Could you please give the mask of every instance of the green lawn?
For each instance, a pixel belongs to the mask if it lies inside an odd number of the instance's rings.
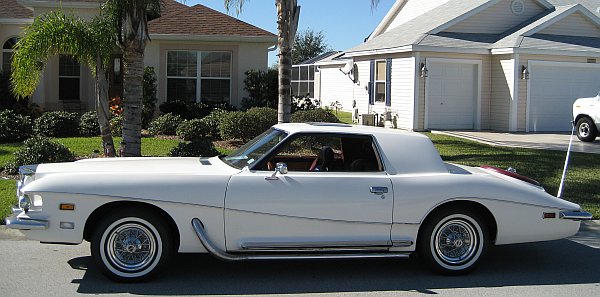
[[[459,164],[475,166],[484,165],[490,165],[505,168],[511,167],[517,169],[518,173],[537,180],[543,185],[547,192],[553,195],[557,194],[565,159],[566,152],[512,148],[492,146],[448,136],[426,133],[430,137],[445,161]],[[595,154],[572,153],[569,165],[569,169],[562,198],[580,204],[585,210],[594,214],[594,218],[600,218],[600,158]]]
[[[513,167],[517,169],[519,173],[537,180],[541,182],[549,194],[556,195],[559,184],[566,152],[498,147],[491,146],[448,136],[426,133],[432,140],[445,161],[460,164],[476,166],[483,165],[491,165],[503,168]],[[600,218],[600,159],[596,155],[579,153],[572,153],[569,171],[563,196],[568,200],[581,204],[584,209],[594,214],[595,219]],[[61,138],[57,140],[70,148],[77,156],[88,156],[96,149],[101,150],[100,137],[80,138]],[[165,156],[171,148],[178,144],[179,140],[152,138],[144,138],[142,144],[142,155],[147,156]],[[15,201],[15,180],[0,180],[0,218],[4,218],[10,211],[10,207]],[[12,153],[20,147],[20,143],[0,144],[0,166],[13,159]],[[222,153],[228,153],[228,150],[217,148]],[[120,138],[116,138],[114,142],[119,143]]]
[[[336,117],[340,120],[340,122],[348,124],[352,124],[352,113],[350,112],[341,111],[337,111]],[[335,110],[334,113],[335,115]]]
[[[0,218],[2,225],[4,222],[4,218],[8,216],[11,212],[11,207],[16,204],[16,181],[8,179],[0,179]]]

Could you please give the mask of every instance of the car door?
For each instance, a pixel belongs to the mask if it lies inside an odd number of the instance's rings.
[[[261,162],[251,170],[246,170],[231,177],[227,190],[225,202],[225,227],[226,243],[228,251],[242,251],[280,249],[302,249],[340,247],[359,247],[367,249],[388,246],[390,242],[390,231],[392,219],[393,195],[391,180],[384,171],[371,137],[357,137],[329,135],[300,135],[289,140],[266,160]],[[273,169],[275,162],[291,164],[286,174],[276,173]],[[324,148],[335,152],[334,159],[328,164],[324,164],[322,158]],[[357,147],[370,147],[370,156],[358,156]],[[321,149],[314,149],[315,142]]]

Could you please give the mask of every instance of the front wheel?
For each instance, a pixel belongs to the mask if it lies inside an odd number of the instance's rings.
[[[120,211],[109,214],[98,226],[95,231],[91,243],[91,254],[96,264],[104,275],[116,281],[129,282],[146,280],[160,270],[171,254],[173,247],[171,237],[164,221],[157,215],[151,212],[139,211],[134,212],[130,211]]]
[[[489,244],[489,233],[487,227],[481,217],[478,213],[466,210],[454,209],[448,209],[435,213],[428,219],[423,227],[422,234],[419,238],[419,253],[429,265],[435,270],[440,273],[448,275],[456,275],[465,274],[476,268],[487,249]]]
[[[582,117],[584,118],[579,119],[576,124],[577,136],[579,140],[586,142],[593,142],[595,139],[597,135],[597,131],[596,127],[594,123],[591,119],[587,117]]]

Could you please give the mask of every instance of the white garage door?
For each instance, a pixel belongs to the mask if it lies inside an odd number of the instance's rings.
[[[432,129],[473,129],[476,116],[475,104],[477,96],[477,85],[478,77],[476,64],[433,62],[428,64],[429,76],[427,83],[427,107],[428,111],[427,128]]]
[[[600,65],[590,64],[586,64],[579,66],[573,66],[573,63],[549,63],[537,64],[532,61],[530,65],[530,80],[529,117],[528,124],[529,131],[533,132],[554,131],[571,131],[571,126],[570,122],[572,119],[572,104],[574,100],[580,97],[592,97],[597,95],[600,88]]]

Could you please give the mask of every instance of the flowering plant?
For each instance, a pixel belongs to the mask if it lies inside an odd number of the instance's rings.
[[[121,115],[123,112],[123,103],[121,97],[118,96],[111,99],[110,100],[109,105],[109,109],[112,114],[116,116]]]

